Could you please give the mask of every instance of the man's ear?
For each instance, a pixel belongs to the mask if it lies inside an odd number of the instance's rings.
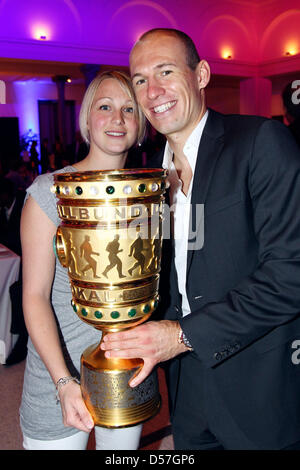
[[[199,90],[204,89],[208,84],[210,80],[211,73],[210,71],[210,67],[207,61],[205,60],[201,60],[198,64],[195,71],[196,71],[197,78],[199,86]]]

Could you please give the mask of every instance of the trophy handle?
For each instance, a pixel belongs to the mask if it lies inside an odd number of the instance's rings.
[[[53,238],[53,250],[55,254],[62,266],[66,268],[68,267],[67,260],[67,256],[66,247],[62,234],[60,227],[58,227],[56,234]]]

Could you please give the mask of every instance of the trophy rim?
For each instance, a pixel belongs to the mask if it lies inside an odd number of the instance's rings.
[[[166,176],[166,170],[162,168],[136,168],[132,169],[122,169],[106,170],[80,171],[61,173],[57,173],[53,175],[55,181],[73,181],[85,179],[83,180],[87,181],[110,181],[124,179],[128,180],[135,179],[143,177],[145,178],[162,177]]]

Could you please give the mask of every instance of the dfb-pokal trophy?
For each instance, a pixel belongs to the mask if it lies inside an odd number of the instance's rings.
[[[54,185],[52,189],[57,197],[57,208],[61,222],[56,233],[54,248],[60,263],[67,268],[72,291],[72,307],[81,320],[102,331],[102,339],[107,332],[118,331],[133,327],[147,320],[156,308],[159,300],[158,291],[162,241],[162,226],[164,194],[166,182],[166,171],[161,169],[125,169],[121,170],[80,172],[54,174]],[[138,387],[132,388],[127,384],[143,365],[143,359],[106,358],[98,343],[88,347],[83,353],[81,359],[81,388],[84,401],[96,425],[112,428],[131,426],[145,421],[155,415],[160,407],[160,397],[156,370],[154,371]]]

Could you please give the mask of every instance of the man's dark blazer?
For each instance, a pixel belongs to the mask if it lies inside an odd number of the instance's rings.
[[[171,256],[170,294],[171,299],[164,318],[179,321],[194,350],[193,354],[207,371],[207,379],[222,397],[222,403],[216,402],[212,404],[217,414],[225,407],[240,428],[257,449],[278,449],[300,440],[300,349],[298,356],[295,348],[300,343],[300,151],[285,126],[275,121],[255,116],[225,115],[210,110],[200,143],[192,190],[192,204],[204,204],[204,244],[202,250],[188,251],[187,268],[187,292],[192,314],[182,318],[174,262]],[[176,413],[176,400],[184,400],[184,396],[176,396],[180,356],[170,362],[168,377],[171,413]],[[163,151],[155,160],[148,162],[150,167],[161,166]],[[193,407],[197,407],[197,375],[193,383],[187,385],[195,388]],[[166,296],[165,273],[162,272],[161,297]],[[166,266],[169,259],[169,251],[166,247],[164,260],[161,266]],[[219,425],[226,433],[226,421]]]

